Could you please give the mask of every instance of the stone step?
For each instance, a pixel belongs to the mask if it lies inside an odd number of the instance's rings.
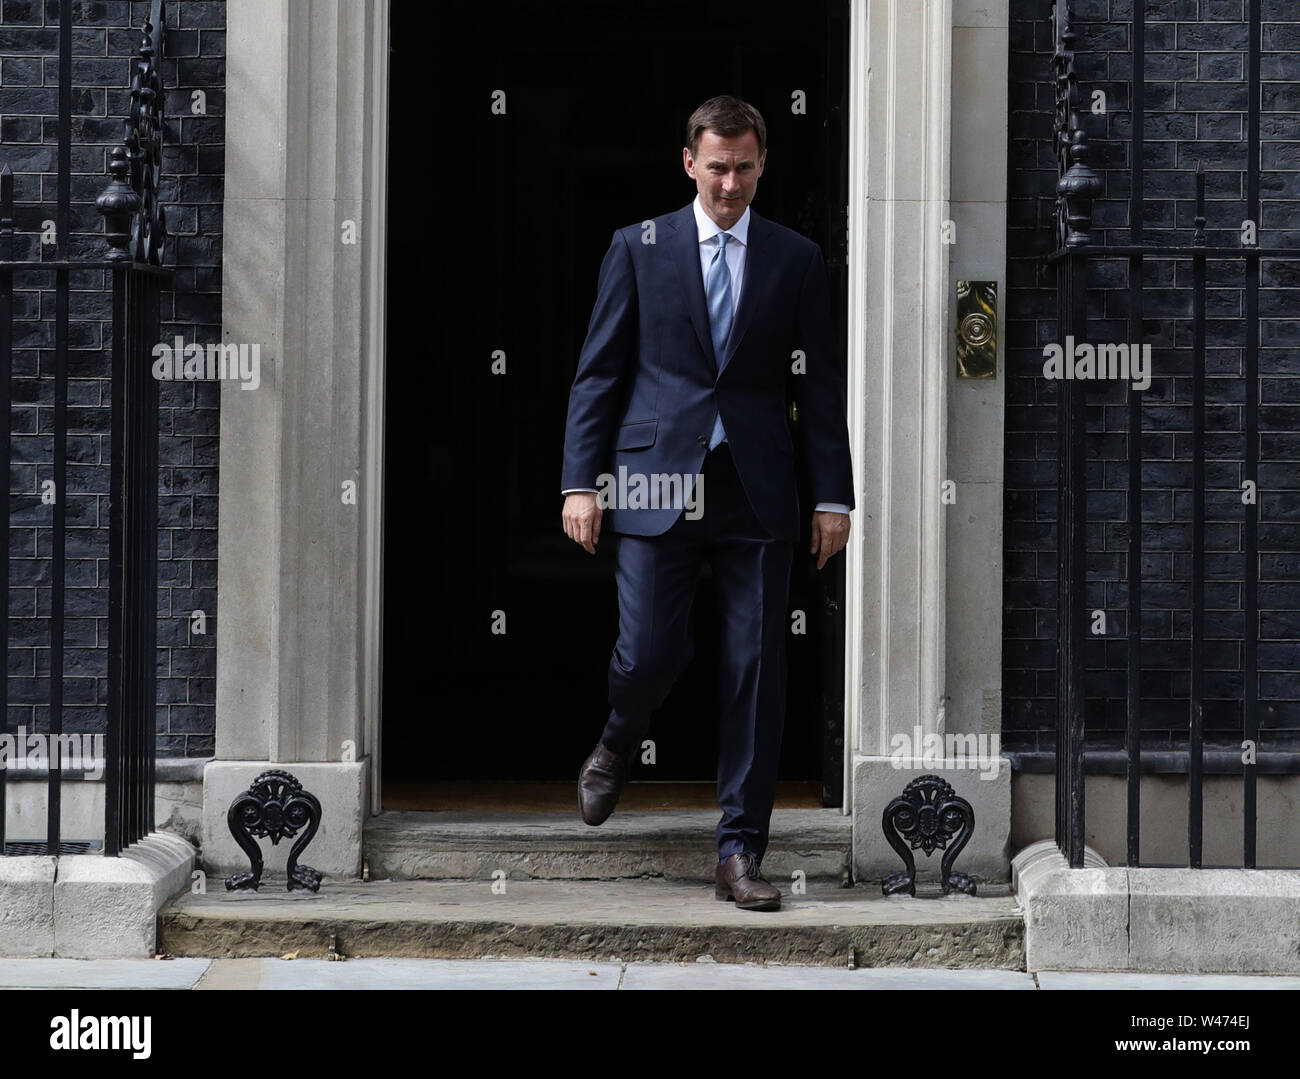
[[[600,827],[587,826],[575,811],[566,813],[488,813],[476,811],[396,811],[377,814],[366,824],[363,850],[371,879],[491,879],[494,872],[503,869],[509,879],[603,879],[656,877],[671,880],[712,881],[716,860],[715,834],[718,810],[617,811]],[[797,871],[806,878],[845,883],[851,863],[851,818],[834,809],[778,809],[773,812],[769,847],[762,866],[769,880],[790,882]]]
[[[318,894],[286,892],[283,881],[264,881],[261,893],[186,893],[168,903],[159,914],[159,950],[175,956],[315,958],[328,955],[332,946],[345,957],[421,957],[432,958],[557,957],[598,960],[695,962],[706,956],[718,962],[757,962],[842,967],[904,966],[1024,970],[1024,918],[1006,886],[988,885],[986,895],[941,897],[931,886],[918,886],[918,897],[882,897],[878,885],[847,888],[812,880],[805,894],[793,895],[785,884],[781,911],[747,912],[715,899],[712,884],[659,880],[630,881],[507,880],[501,893],[487,880],[324,882]]]

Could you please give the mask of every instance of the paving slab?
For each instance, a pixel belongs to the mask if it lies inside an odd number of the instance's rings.
[[[619,963],[590,963],[559,960],[459,960],[372,958],[338,962],[316,959],[247,959],[217,960],[195,988],[202,990],[236,989],[283,990],[405,990],[444,989],[466,990],[535,989],[617,990],[623,969]]]
[[[1039,971],[1037,976],[1040,987],[1045,990],[1069,989],[1074,990],[1205,990],[1300,989],[1300,977],[1279,975],[1188,974],[1121,972]]]
[[[1024,970],[1023,917],[1011,895],[882,897],[877,887],[844,888],[811,882],[805,895],[785,896],[780,912],[743,911],[714,899],[712,885],[649,880],[599,882],[538,880],[504,881],[437,881],[325,882],[318,894],[286,892],[266,883],[261,893],[184,893],[159,913],[161,948],[174,955],[240,958],[296,953],[300,958],[324,958],[333,946],[346,956],[408,958],[559,957],[589,960],[693,960],[706,953],[720,962],[796,963],[849,968],[851,961],[858,966],[965,967]]]
[[[81,959],[49,958],[15,959],[0,959],[0,989],[59,989],[191,989],[211,966],[211,959],[191,958],[166,960],[146,959]]]
[[[664,964],[634,963],[628,965],[620,987],[625,990],[792,990],[951,990],[1035,990],[1033,978],[1028,973],[1002,970],[877,968],[844,970],[806,966],[704,963]]]
[[[1283,976],[1187,975],[1157,973],[1045,971],[1037,975],[1005,970],[881,967],[852,970],[802,965],[714,962],[594,962],[544,958],[426,959],[375,958],[346,960],[257,958],[246,959],[92,960],[39,958],[0,960],[0,989],[329,990],[515,989],[632,990],[683,989],[711,990],[818,989],[1023,991],[1069,989],[1159,991],[1182,990],[1300,989],[1300,978]]]

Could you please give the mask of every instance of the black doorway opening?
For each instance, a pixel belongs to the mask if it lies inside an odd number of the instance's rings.
[[[618,627],[612,543],[589,557],[563,536],[558,478],[567,398],[595,293],[598,269],[613,229],[683,207],[696,193],[680,162],[685,120],[696,105],[716,93],[737,93],[760,108],[768,125],[768,158],[753,209],[821,243],[839,300],[841,350],[844,338],[844,211],[847,189],[847,2],[754,3],[724,16],[687,2],[428,5],[396,0],[392,6],[382,750],[384,788],[434,781],[573,780],[607,717],[606,670]],[[842,601],[842,569],[818,575],[809,556],[796,551],[789,609],[804,612],[805,632],[789,637],[790,679],[781,778],[810,783],[821,804],[839,805],[842,752]],[[633,779],[712,781],[717,767],[716,614],[710,580],[704,579],[695,604],[695,658],[652,723],[658,762],[635,770]],[[504,115],[491,109],[497,91],[504,92]]]

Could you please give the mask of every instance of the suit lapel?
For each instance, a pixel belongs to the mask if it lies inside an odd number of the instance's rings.
[[[668,240],[671,249],[672,261],[690,318],[705,356],[715,361],[700,264],[699,243],[692,204],[688,204],[669,219],[675,228]]]
[[[767,222],[751,209],[745,253],[745,261],[739,306],[735,313],[731,332],[724,350],[725,354],[719,369],[719,376],[733,357],[751,322],[756,305],[766,289],[771,269],[766,243],[767,235]]]

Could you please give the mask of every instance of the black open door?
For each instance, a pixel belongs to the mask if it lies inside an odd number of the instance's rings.
[[[683,207],[696,193],[681,167],[684,122],[696,105],[717,93],[737,93],[760,108],[768,124],[768,158],[754,210],[817,240],[827,255],[844,342],[848,3],[760,3],[717,11],[687,2],[428,5],[394,0],[392,15],[383,714],[384,780],[573,780],[607,717],[606,671],[618,628],[612,544],[589,557],[565,537],[560,526],[560,463],[567,398],[595,294],[598,268],[614,228]],[[792,574],[790,608],[806,612],[806,633],[789,638],[790,681],[781,778],[805,781],[824,804],[840,804],[843,742],[843,559],[823,576],[815,572],[805,537]],[[634,778],[713,781],[717,762],[716,615],[710,580],[704,579],[695,606],[696,657],[651,725],[659,760]]]

